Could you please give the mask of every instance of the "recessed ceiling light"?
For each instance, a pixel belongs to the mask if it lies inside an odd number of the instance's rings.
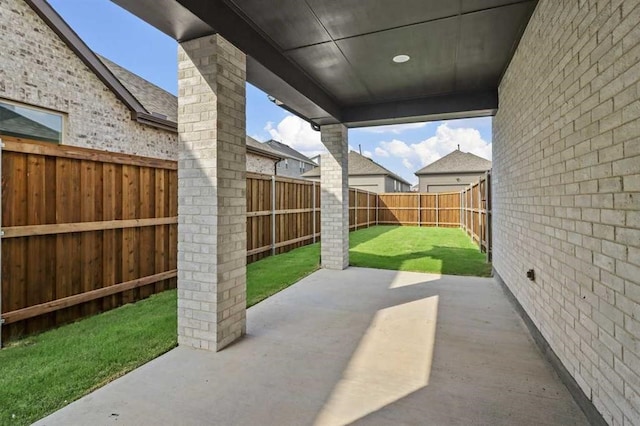
[[[410,60],[410,56],[409,56],[405,54],[401,54],[394,57],[393,56],[393,61],[396,63],[404,63]]]

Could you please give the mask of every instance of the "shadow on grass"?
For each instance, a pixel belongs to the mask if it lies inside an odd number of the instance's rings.
[[[476,249],[439,246],[435,246],[430,250],[394,255],[375,254],[355,251],[350,252],[350,265],[355,266],[394,270],[436,273],[451,275],[478,276],[485,277],[491,276],[491,264],[485,261],[485,256]]]

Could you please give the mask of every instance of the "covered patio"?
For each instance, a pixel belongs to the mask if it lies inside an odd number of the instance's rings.
[[[450,276],[349,267],[343,271],[321,270],[248,310],[248,334],[243,340],[221,352],[215,353],[180,347],[36,423],[40,425],[103,424],[195,425],[199,424],[328,425],[352,424],[507,425],[587,425],[587,420],[549,364],[543,358],[516,312],[494,279]]]
[[[322,159],[321,192],[321,258],[324,269],[341,270],[348,266],[348,128],[468,117],[493,116],[493,268],[573,395],[594,424],[639,425],[640,365],[640,280],[640,114],[639,1],[467,0],[348,1],[180,0],[112,0],[179,41],[179,109],[178,342],[184,347],[175,353],[191,354],[186,347],[218,351],[240,340],[237,348],[208,359],[231,359],[230,354],[256,344],[255,351],[274,350],[258,336],[241,341],[246,332],[246,302],[245,85],[247,81],[268,93],[275,103],[306,120],[318,131],[328,152]],[[308,337],[287,317],[278,324],[290,343],[282,355],[291,360]],[[337,375],[319,391],[331,403],[354,349],[353,345],[341,364],[325,367]],[[241,393],[244,371],[238,367],[219,392],[219,401]],[[519,392],[496,393],[495,410],[502,414],[527,403],[511,401]],[[500,339],[527,341],[526,333],[512,333],[487,319],[486,331]],[[477,394],[471,391],[449,415],[470,415]],[[321,420],[335,412],[317,398],[308,413]],[[396,305],[388,301],[371,311],[354,341],[359,340],[378,309]],[[345,281],[335,298],[351,294],[360,283]],[[514,377],[529,377],[527,367],[514,361]],[[483,377],[474,376],[461,391],[482,387]],[[170,363],[177,376],[192,374],[185,364]],[[442,362],[468,355],[464,346],[442,358]],[[454,338],[435,345],[435,361],[440,350],[454,344]],[[528,401],[556,401],[525,391]],[[286,383],[276,381],[270,398],[285,390]],[[486,363],[497,361],[500,370],[506,363],[490,351]],[[423,390],[406,392],[435,392],[438,386],[413,385]],[[245,404],[247,397],[229,402],[228,409]],[[440,370],[435,362],[430,379],[433,385]],[[265,384],[278,376],[270,365]],[[279,329],[265,321],[264,333]],[[195,376],[188,389],[198,389]],[[350,422],[368,414],[357,413]],[[322,325],[322,317],[310,317]]]

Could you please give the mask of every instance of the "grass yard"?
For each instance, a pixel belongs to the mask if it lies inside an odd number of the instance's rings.
[[[172,290],[152,296],[146,300],[131,304],[37,335],[20,340],[0,351],[0,425],[27,425],[37,420],[166,352],[177,345],[176,291]],[[318,268],[319,248],[317,244],[251,263],[247,268],[247,305],[250,306],[291,285]]]
[[[20,340],[0,352],[0,425],[27,425],[169,350],[176,345],[176,291],[172,290],[151,297],[147,300],[132,304],[37,335]]]
[[[457,228],[442,228],[387,226],[377,226],[351,233],[350,240],[350,265],[357,266],[384,269],[436,273],[458,275],[491,276],[491,265],[486,263],[486,257],[462,230]]]
[[[62,407],[95,389],[168,351],[176,345],[176,291],[172,290],[63,327],[15,342],[9,347],[0,351],[0,425],[26,425]],[[460,229],[379,226],[350,233],[351,265],[376,268],[449,274],[489,276],[491,269],[485,262],[485,257]],[[294,283],[317,269],[320,252],[319,244],[314,244],[256,262],[247,266],[247,305],[251,306]]]
[[[296,249],[286,253],[271,257],[252,263],[247,266],[247,306],[251,306],[288,287],[319,268],[319,244],[313,244]]]

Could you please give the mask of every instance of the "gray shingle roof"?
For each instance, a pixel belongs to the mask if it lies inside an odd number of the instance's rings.
[[[273,149],[268,145],[266,143],[262,143],[247,135],[246,140],[247,151],[251,152],[251,151],[276,159],[283,159],[283,155],[279,152]]]
[[[144,107],[150,114],[158,113],[166,117],[166,119],[173,122],[177,122],[178,101],[176,96],[153,84],[102,56],[97,54],[98,57],[111,72],[122,84]]]
[[[447,173],[478,172],[483,172],[491,169],[492,165],[491,161],[470,153],[463,152],[458,149],[415,172],[416,175],[436,174]]]
[[[270,140],[264,143],[280,153],[284,157],[297,159],[313,165],[316,164],[307,157],[301,153],[287,145],[283,143],[274,140]]]
[[[407,181],[369,158],[361,155],[354,151],[350,151],[348,159],[348,175],[351,176],[374,175],[381,175],[390,176],[408,185],[411,185]],[[321,166],[319,166],[303,174],[302,177],[320,177]]]
[[[21,137],[25,135],[29,135],[38,139],[56,142],[60,142],[60,132],[17,113],[6,107],[0,105],[0,135],[4,134],[8,136]]]

